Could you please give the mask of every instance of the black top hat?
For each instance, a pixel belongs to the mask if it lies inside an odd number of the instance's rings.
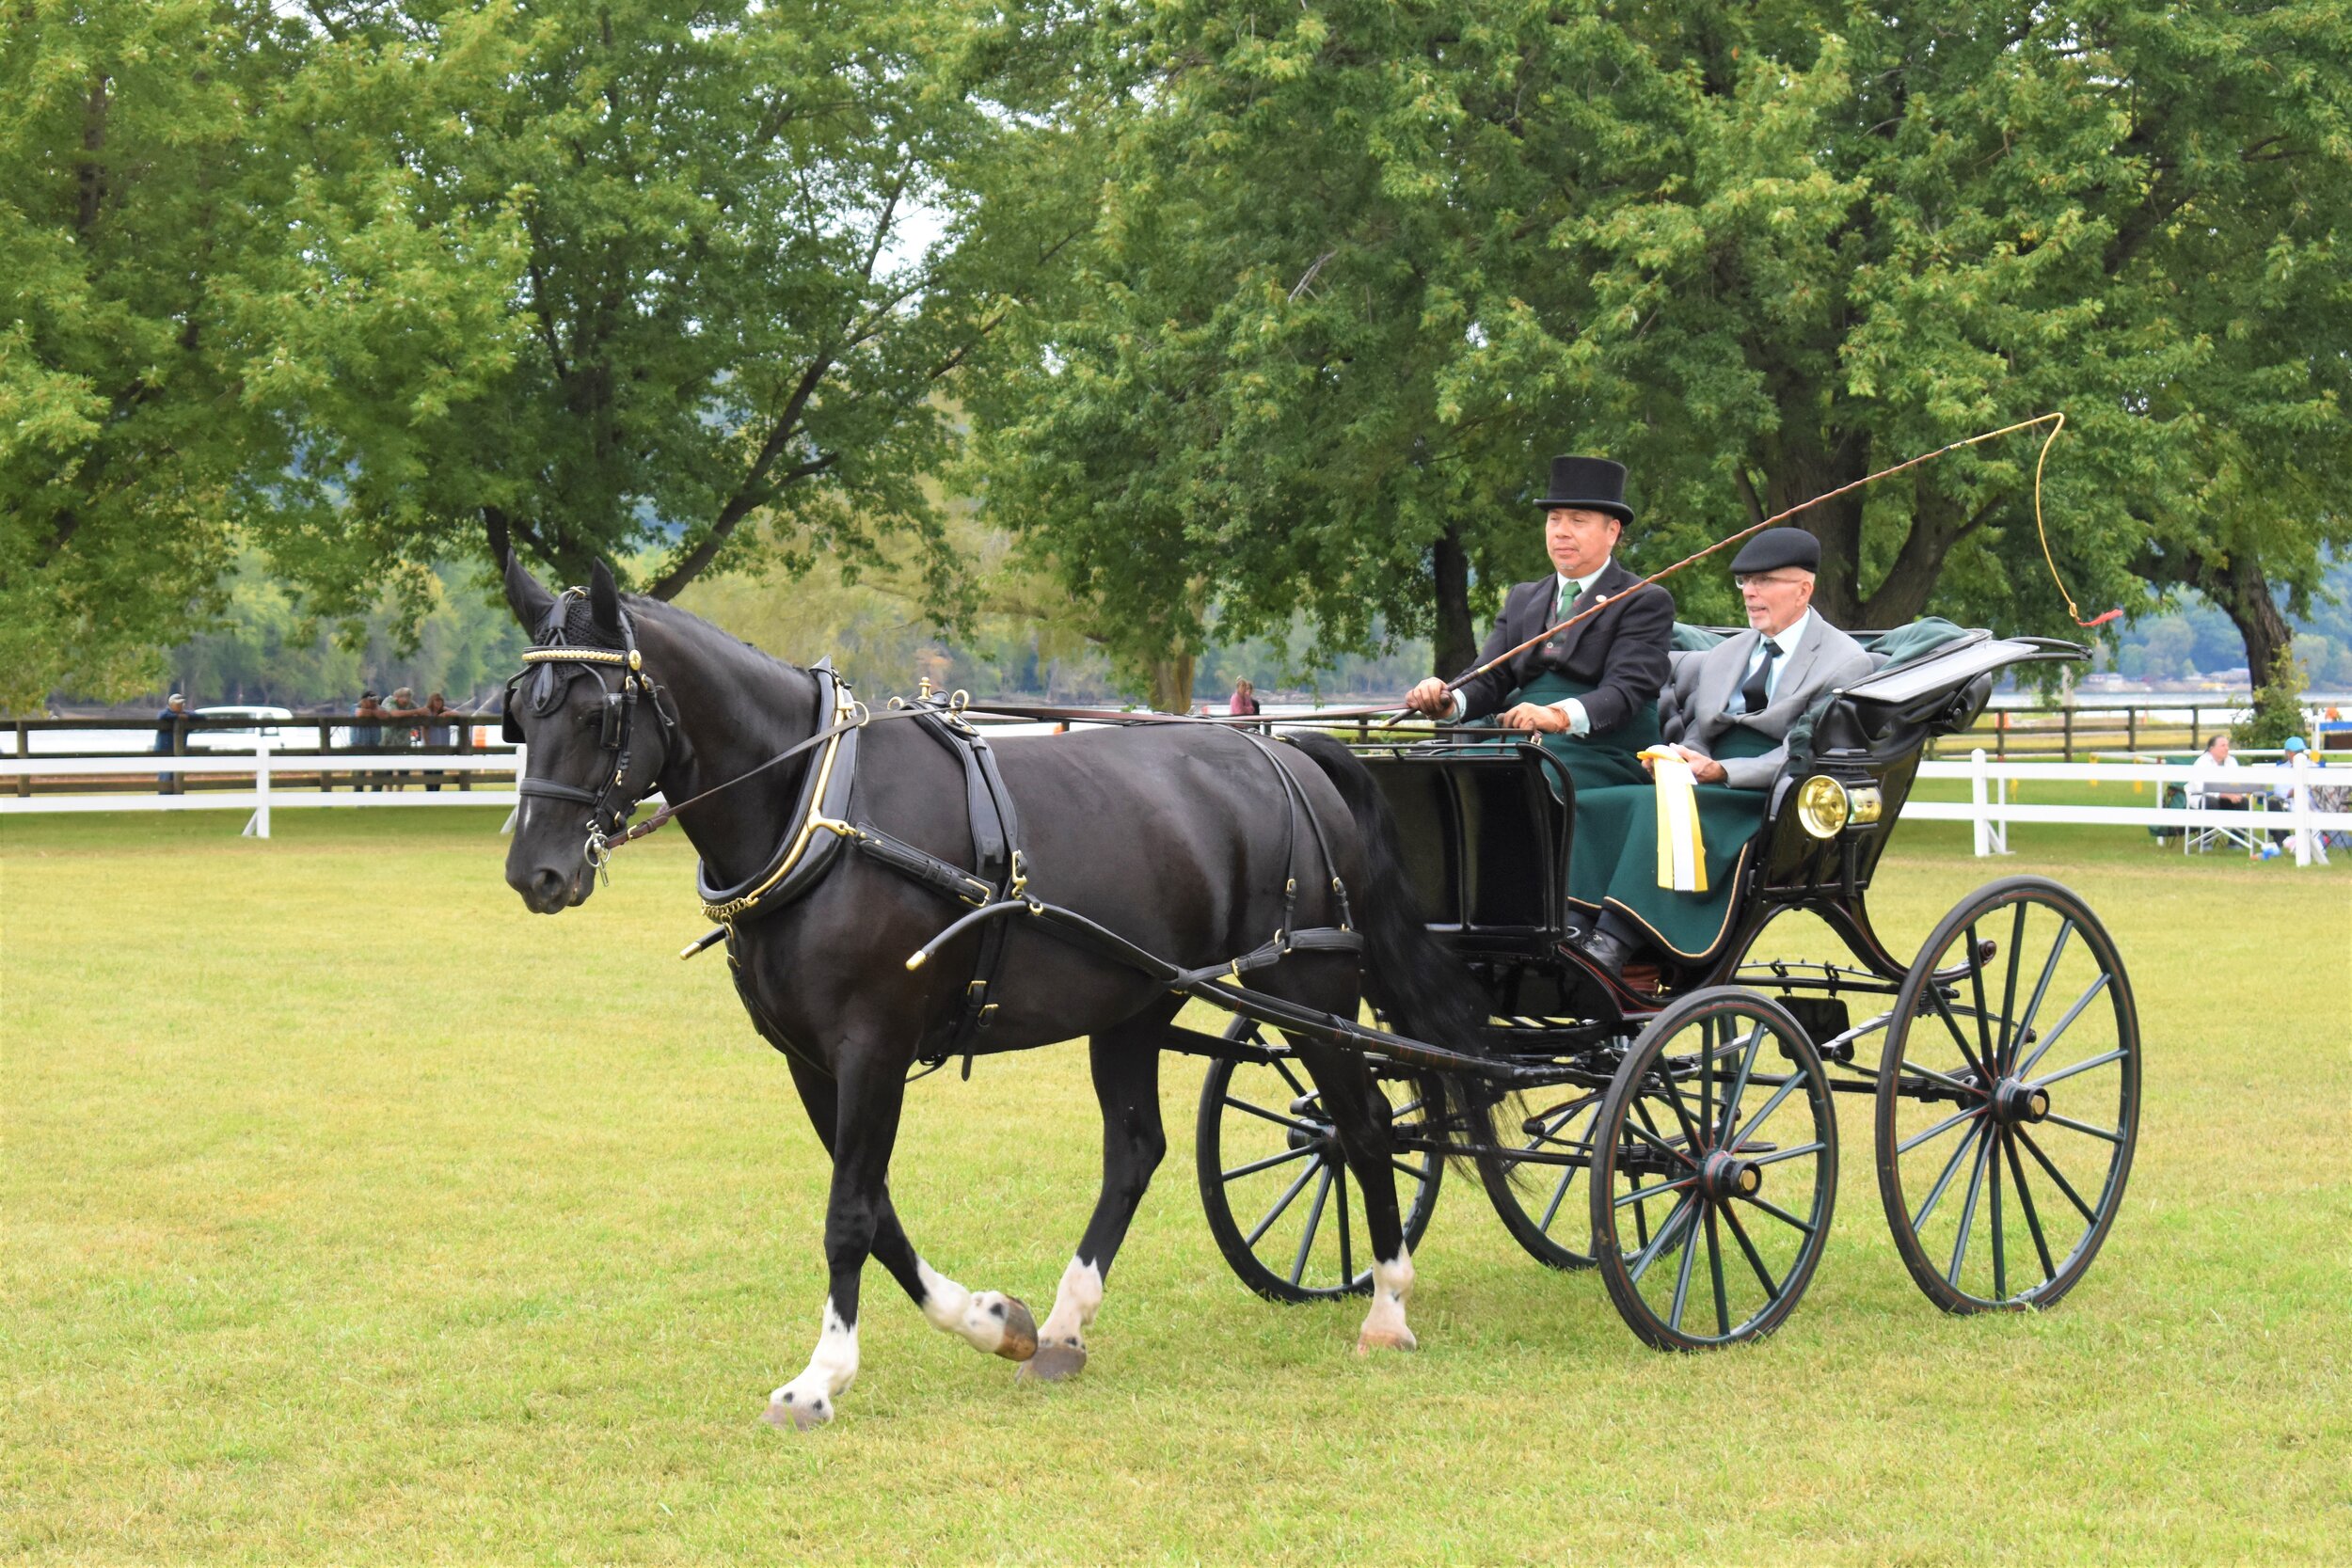
[[[1607,459],[1563,455],[1551,458],[1549,492],[1534,503],[1541,509],[1568,508],[1587,509],[1610,514],[1623,523],[1629,523],[1635,514],[1624,501],[1625,466]]]

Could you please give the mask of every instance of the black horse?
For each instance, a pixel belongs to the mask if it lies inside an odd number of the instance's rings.
[[[988,1052],[1025,1049],[1086,1035],[1105,1135],[1099,1201],[1042,1326],[1010,1295],[967,1290],[924,1262],[895,1214],[885,1181],[910,1067],[963,1003],[979,936],[959,935],[917,971],[906,959],[968,908],[865,854],[843,853],[791,903],[738,919],[727,942],[736,984],[755,1026],[783,1055],[834,1167],[824,1238],[831,1280],[817,1348],[805,1370],[771,1393],[767,1418],[804,1428],[828,1420],[856,1371],[860,1272],[875,1255],[935,1325],[1048,1380],[1077,1372],[1110,1265],[1166,1146],[1157,1096],[1158,1055],[1182,999],[1164,983],[1057,937],[1043,921],[1009,920]],[[1314,737],[1281,746],[1207,725],[1150,724],[994,743],[1002,781],[1018,807],[1025,875],[1039,894],[1184,967],[1214,966],[1260,947],[1283,924],[1341,926],[1351,893],[1363,951],[1295,951],[1249,975],[1254,989],[1352,1019],[1362,989],[1408,1035],[1474,1051],[1485,1001],[1465,970],[1431,938],[1415,911],[1391,826],[1366,772],[1338,744]],[[504,579],[510,606],[538,641],[507,713],[530,749],[506,878],[532,911],[553,914],[590,896],[602,839],[635,802],[658,788],[674,803],[727,785],[678,815],[711,887],[731,888],[771,865],[818,751],[761,771],[760,766],[836,721],[819,706],[820,681],[670,606],[620,594],[600,563],[588,589],[556,597],[511,560]],[[1385,1103],[1360,1058],[1301,1037],[1295,1043],[1329,1110],[1366,1206],[1375,1278],[1358,1352],[1414,1346],[1404,1310],[1413,1277],[1392,1182]],[[977,865],[966,778],[956,758],[911,723],[872,723],[860,731],[853,816],[943,862]],[[1295,832],[1301,805],[1321,833]]]

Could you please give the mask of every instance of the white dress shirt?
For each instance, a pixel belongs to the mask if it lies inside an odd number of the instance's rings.
[[[1767,704],[1776,695],[1781,676],[1813,621],[1813,613],[1808,608],[1798,620],[1776,634],[1760,638],[1739,682],[1734,688],[1726,712],[1740,714],[1746,713],[1741,691],[1766,656],[1765,643],[1776,645],[1779,652],[1767,677]]]

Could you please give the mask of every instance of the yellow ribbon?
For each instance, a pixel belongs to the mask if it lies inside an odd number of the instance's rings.
[[[1653,748],[1643,751],[1641,756],[1651,763],[1655,782],[1658,857],[1657,886],[1676,892],[1703,893],[1708,891],[1704,858],[1704,844],[1695,794],[1695,780],[1691,764],[1676,752]]]

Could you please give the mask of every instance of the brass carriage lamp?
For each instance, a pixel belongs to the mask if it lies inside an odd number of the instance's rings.
[[[1817,774],[1805,780],[1799,789],[1797,803],[1800,821],[1810,835],[1822,840],[1833,838],[1850,825],[1864,826],[1879,822],[1883,809],[1883,790],[1874,783],[1849,786],[1828,774]]]

